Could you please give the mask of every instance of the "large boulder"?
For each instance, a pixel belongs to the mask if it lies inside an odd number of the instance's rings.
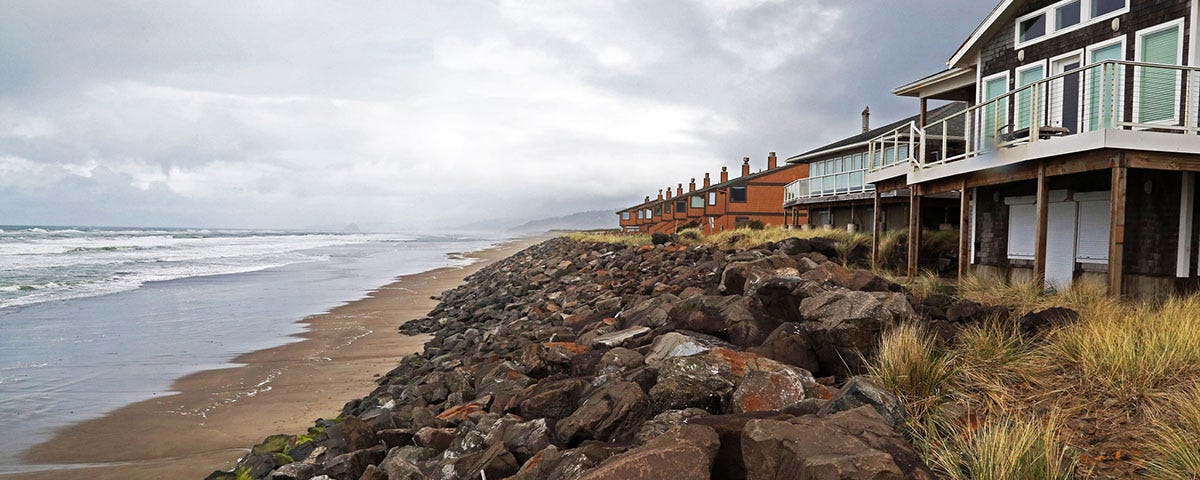
[[[618,313],[616,317],[624,328],[642,326],[656,328],[666,325],[669,319],[669,313],[675,304],[679,303],[680,299],[674,295],[666,294],[650,298],[646,298],[633,304],[628,308]]]
[[[655,338],[644,358],[644,363],[650,367],[658,368],[669,359],[694,355],[708,351],[714,348],[727,348],[736,349],[737,347],[718,338],[693,332],[669,332]]]
[[[733,480],[746,479],[746,473],[741,444],[742,434],[746,424],[749,420],[762,419],[786,420],[795,416],[785,412],[754,412],[750,413],[719,415],[695,416],[686,419],[685,423],[710,427],[718,433],[721,444],[715,460],[712,473],[714,478]]]
[[[576,444],[584,440],[597,440],[607,442],[626,440],[630,439],[638,432],[642,423],[650,417],[649,399],[638,385],[632,382],[618,381],[599,388],[590,394],[584,402],[569,416],[559,421],[556,426],[557,439],[563,443]]]
[[[710,470],[720,443],[717,433],[713,429],[698,425],[683,425],[672,429],[648,442],[644,445],[608,459],[582,476],[580,480],[622,479],[629,480],[661,480],[668,477],[674,480],[706,480],[710,478]]]
[[[585,379],[565,379],[552,381],[543,381],[527,389],[518,397],[517,410],[522,417],[529,418],[547,418],[552,421],[556,421],[569,415],[575,410],[588,383]]]
[[[716,348],[700,354],[669,359],[660,367],[658,383],[650,389],[650,398],[657,412],[674,409],[701,408],[717,414],[782,408],[810,397],[828,397],[828,391],[816,383],[809,371],[780,363],[753,353],[736,351],[724,348]]]
[[[902,436],[890,427],[874,409],[866,406],[828,416],[801,416],[785,420],[749,420],[744,429],[742,439],[743,458],[748,480],[815,479],[868,479],[872,480],[933,479],[932,473]]]
[[[858,376],[847,381],[819,411],[820,415],[828,415],[857,408],[865,405],[871,407],[890,425],[894,428],[898,428],[903,422],[905,414],[904,407],[896,396],[871,382],[864,377]]]
[[[798,275],[797,261],[790,256],[781,254],[755,260],[733,262],[727,265],[722,272],[721,282],[718,287],[719,292],[725,295],[742,295],[746,293],[746,286],[760,281],[764,278],[781,275]]]
[[[811,372],[820,371],[820,365],[811,345],[807,338],[805,329],[797,323],[784,323],[777,328],[764,340],[760,346],[750,349],[750,351],[783,363],[802,368]]]
[[[800,313],[804,321],[800,324],[819,361],[821,374],[848,377],[865,371],[867,361],[875,352],[880,337],[883,332],[897,324],[903,311],[897,302],[907,303],[900,294],[888,293],[889,308],[872,293],[840,289],[826,292],[803,300],[800,306]]]

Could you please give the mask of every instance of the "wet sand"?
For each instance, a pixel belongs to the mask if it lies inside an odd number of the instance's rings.
[[[542,239],[523,239],[466,255],[480,260],[465,268],[445,268],[401,277],[362,299],[302,320],[309,330],[298,336],[302,341],[242,355],[232,361],[240,366],[195,373],[181,378],[172,385],[174,394],[129,405],[102,417],[63,429],[48,441],[23,453],[23,463],[45,466],[45,470],[0,476],[0,480],[76,478],[113,479],[203,478],[214,470],[230,470],[249,447],[273,433],[303,433],[318,417],[335,417],[346,401],[363,396],[375,388],[374,379],[395,367],[402,356],[420,351],[426,336],[411,337],[398,334],[396,327],[408,320],[422,317],[437,304],[430,297],[460,285],[464,278],[487,264],[506,257]]]

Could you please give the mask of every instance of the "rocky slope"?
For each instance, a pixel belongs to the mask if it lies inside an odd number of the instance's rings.
[[[460,287],[445,293],[429,316],[403,325],[403,333],[433,333],[422,354],[406,357],[371,394],[347,404],[337,419],[320,421],[303,436],[275,435],[254,448],[233,473],[216,472],[208,478],[333,479],[656,479],[686,479],[933,478],[931,473],[896,429],[904,414],[896,398],[859,376],[882,331],[908,317],[923,316],[935,322],[962,321],[980,308],[938,300],[916,304],[895,284],[868,271],[844,268],[832,241],[792,239],[746,251],[721,251],[705,246],[660,245],[631,248],[558,238],[550,240],[482,269]]]

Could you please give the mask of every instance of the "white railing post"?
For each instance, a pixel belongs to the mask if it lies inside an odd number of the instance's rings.
[[[1030,85],[1030,109],[1028,141],[1031,143],[1038,141],[1038,128],[1037,123],[1039,98],[1038,93],[1039,89],[1037,84]]]

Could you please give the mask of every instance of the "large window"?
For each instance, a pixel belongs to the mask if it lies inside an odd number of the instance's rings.
[[[715,191],[710,191],[712,192],[708,192],[708,205],[713,206],[717,205],[717,192]]]
[[[646,219],[651,219],[652,217],[652,213],[650,209],[645,209],[644,211],[644,215]]]
[[[1016,128],[1020,129],[1029,127],[1032,113],[1032,99],[1033,95],[1032,88],[1017,93],[1016,97],[1016,116],[1015,120]],[[1031,84],[1045,77],[1045,68],[1043,64],[1039,63],[1027,67],[1023,67],[1017,71],[1017,83],[1016,88],[1020,88]]]
[[[654,216],[661,216],[662,214],[662,207],[660,206],[655,206],[654,209]]]
[[[1129,12],[1128,0],[1063,0],[1017,18],[1014,23],[1014,48],[1019,49],[1031,44],[1098,22]]]
[[[690,196],[690,208],[704,208],[704,197],[698,196]]]
[[[686,200],[682,199],[680,199],[676,201],[676,212],[681,213],[685,212],[687,205]]]
[[[1046,24],[1047,14],[1043,13],[1019,22],[1018,29],[1019,32],[1018,37],[1020,41],[1025,42],[1042,37],[1046,34]]]
[[[1139,67],[1137,72],[1138,88],[1136,107],[1136,121],[1140,123],[1170,122],[1175,119],[1179,103],[1180,75],[1178,70],[1170,68]],[[1137,60],[1141,62],[1171,65],[1177,65],[1181,62],[1182,22],[1173,22],[1165,26],[1154,27],[1138,33],[1137,42]]]
[[[645,218],[644,213],[645,212],[639,209],[637,213],[637,217],[639,220]]]
[[[739,202],[739,203],[747,201],[747,190],[744,186],[742,187],[730,187],[730,202]]]
[[[630,220],[631,218],[631,213],[627,211],[621,213],[621,219],[624,220]]]

